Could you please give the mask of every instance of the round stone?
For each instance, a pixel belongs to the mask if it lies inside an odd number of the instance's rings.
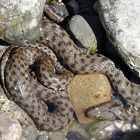
[[[89,74],[85,75],[79,75],[75,76],[71,83],[70,83],[68,91],[68,94],[73,105],[74,110],[78,119],[80,123],[88,123],[94,121],[91,119],[86,117],[85,114],[86,109],[90,107],[96,106],[100,104],[105,103],[109,101],[110,101],[111,97],[111,87],[109,82],[106,76],[102,74]]]

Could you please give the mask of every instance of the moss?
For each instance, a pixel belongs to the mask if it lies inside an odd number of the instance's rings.
[[[88,49],[91,54],[95,54],[97,52],[97,48],[94,46],[87,46],[86,48]]]

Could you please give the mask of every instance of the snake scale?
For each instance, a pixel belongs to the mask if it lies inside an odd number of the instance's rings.
[[[67,94],[67,86],[73,75],[78,74],[93,73],[95,72],[100,73],[104,73],[108,78],[115,89],[123,98],[125,102],[124,106],[120,106],[112,100],[105,104],[99,106],[93,110],[95,116],[106,118],[114,119],[118,118],[123,120],[139,114],[140,108],[139,98],[138,94],[134,92],[131,82],[124,76],[123,72],[116,68],[113,62],[108,58],[100,54],[91,55],[87,53],[82,49],[77,47],[72,40],[65,30],[58,25],[46,18],[42,22],[42,29],[40,37],[34,44],[28,44],[23,47],[12,46],[7,49],[3,55],[1,59],[1,79],[4,91],[9,98],[14,101],[29,114],[36,124],[41,130],[52,131],[56,131],[63,128],[70,122],[73,117],[73,111],[72,106]],[[67,67],[67,69],[62,66],[60,62]]]

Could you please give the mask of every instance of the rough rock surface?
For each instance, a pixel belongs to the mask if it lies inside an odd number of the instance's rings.
[[[104,103],[110,101],[111,97],[111,87],[109,82],[105,75],[101,74],[89,74],[85,75],[79,75],[75,76],[70,85],[68,90],[68,94],[73,105],[74,110],[78,119],[80,123],[88,123],[94,121],[91,119],[86,117],[85,114],[86,109],[90,107],[98,105],[102,103]]]
[[[35,140],[35,139],[37,136],[37,129],[35,125],[29,116],[19,107],[12,101],[8,100],[1,87],[0,85],[0,114],[1,112],[5,112],[9,114],[10,114],[11,117],[10,118],[11,122],[15,122],[15,120],[18,122],[15,127],[17,128],[14,128],[20,132],[21,131],[21,135],[24,140]],[[7,135],[11,134],[12,132],[13,134],[13,128],[11,131],[10,129]],[[1,118],[5,119],[7,115],[4,114]],[[20,137],[16,135],[16,132],[15,133],[16,137]],[[3,130],[5,128],[2,126]],[[11,140],[7,138],[6,140]],[[6,125],[5,122],[3,125]],[[20,131],[18,129],[22,129]],[[20,126],[18,125],[17,124],[20,124]],[[4,133],[3,131],[2,135]],[[6,139],[1,139],[4,140]],[[14,139],[12,139],[12,140],[15,140]],[[19,139],[15,139],[16,140],[17,140]],[[1,123],[0,125],[1,127]],[[9,124],[10,126],[10,123]],[[20,133],[19,134],[20,136]]]
[[[140,44],[139,46],[140,38],[140,30],[139,26],[140,20],[140,1],[138,0],[99,0],[99,10],[100,18],[107,33],[109,39],[114,46],[118,51],[121,56],[128,66],[134,71],[136,71],[135,74],[137,74],[140,78]]]
[[[0,140],[11,140],[9,139],[14,140],[20,140],[22,136],[21,133],[22,135],[22,130],[20,125],[19,122],[11,117],[10,114],[4,112],[0,112]]]
[[[84,47],[88,49],[92,52],[94,52],[92,53],[96,52],[97,46],[97,41],[93,31],[92,30],[89,25],[83,17],[79,15],[76,15],[72,17],[69,23],[69,29],[72,34],[76,39],[76,40],[79,45],[80,46]]]
[[[45,0],[41,0],[39,1],[35,0],[29,1],[31,0],[1,0],[0,3],[0,37],[11,43],[17,43],[15,44],[21,43],[25,43],[23,42],[27,40],[29,41],[34,40],[38,37],[40,29],[39,27],[40,25],[41,17],[42,19],[43,8]]]

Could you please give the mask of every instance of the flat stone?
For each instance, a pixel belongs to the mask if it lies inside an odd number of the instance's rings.
[[[68,90],[68,94],[73,105],[74,110],[78,119],[80,123],[87,123],[92,122],[92,119],[86,117],[85,114],[86,109],[90,107],[96,106],[100,104],[105,103],[109,101],[110,101],[111,97],[111,87],[109,82],[106,76],[102,74],[89,74],[85,75],[76,75],[70,84]]]
[[[140,38],[140,30],[139,26],[140,20],[140,1],[138,0],[99,0],[99,12],[100,18],[105,29],[108,37],[110,41],[117,50],[118,52],[125,62],[131,69],[131,70],[135,72],[133,73],[140,77],[140,44],[139,46]]]
[[[78,41],[76,42],[80,45],[79,46],[89,49],[92,52],[96,52],[97,46],[97,41],[94,33],[87,22],[86,21],[83,17],[79,15],[76,15],[72,17],[69,23],[69,29],[71,33],[75,38]]]

